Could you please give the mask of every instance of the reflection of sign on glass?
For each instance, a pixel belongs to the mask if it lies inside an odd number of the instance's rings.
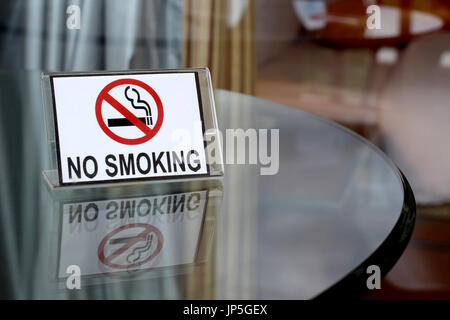
[[[196,262],[200,242],[208,195],[208,191],[196,191],[192,192],[164,195],[72,203],[63,203],[62,208],[62,224],[60,232],[59,264],[57,273],[59,278],[67,277],[65,271],[68,265],[76,264],[80,266],[82,276],[101,274],[111,274],[126,271],[135,271],[188,264]]]

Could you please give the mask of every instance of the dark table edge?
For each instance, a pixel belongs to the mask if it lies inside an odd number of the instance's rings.
[[[364,261],[347,275],[325,291],[313,298],[318,300],[325,299],[341,299],[358,298],[368,291],[366,282],[370,274],[366,273],[367,267],[371,265],[376,265],[380,267],[382,278],[388,273],[400,258],[408,244],[414,229],[416,214],[416,204],[414,195],[409,183],[403,173],[398,169],[402,181],[404,192],[404,197],[402,211],[399,218],[391,232],[376,250]]]

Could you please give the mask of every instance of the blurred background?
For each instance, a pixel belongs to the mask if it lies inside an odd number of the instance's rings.
[[[210,67],[214,87],[248,94],[306,110],[342,124],[378,145],[403,171],[411,183],[418,204],[418,218],[411,243],[400,260],[383,281],[381,290],[370,292],[365,298],[450,298],[450,13],[450,0],[330,0],[326,1],[292,0],[132,0],[128,1],[116,0],[2,0],[0,14],[0,73],[25,70],[36,71],[78,71],[197,67]],[[6,139],[9,114],[12,110],[1,110],[0,147],[13,142]],[[367,28],[368,18],[375,18],[366,9],[377,4],[380,29]],[[1,93],[20,98],[20,94],[12,91],[14,86],[0,79]],[[40,83],[29,81],[30,90],[40,93]],[[2,152],[0,159],[4,166],[8,161],[8,153]]]

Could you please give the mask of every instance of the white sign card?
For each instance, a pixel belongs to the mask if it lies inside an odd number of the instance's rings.
[[[208,176],[210,172],[206,157],[204,137],[205,127],[198,73],[193,71],[160,71],[162,72],[103,74],[96,73],[86,74],[49,74],[52,94],[59,181],[60,185],[68,185],[92,183],[107,183],[117,181],[128,181],[138,179],[160,179]]]

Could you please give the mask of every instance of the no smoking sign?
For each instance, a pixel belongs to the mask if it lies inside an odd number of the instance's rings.
[[[150,86],[143,82],[135,79],[126,79],[114,80],[104,88],[100,93],[96,102],[96,115],[99,125],[110,138],[120,143],[131,145],[140,144],[150,140],[159,130],[163,122],[164,114],[163,105],[159,96]],[[105,121],[103,111],[104,105],[110,105],[115,111],[120,113],[122,117],[116,118],[111,118]],[[115,132],[114,128],[119,130],[124,127],[132,127],[139,130],[132,130],[131,137],[123,137],[120,132]],[[126,104],[122,103],[109,92],[114,91],[123,91],[123,96],[130,102]],[[141,113],[144,111],[145,117],[138,117],[134,111]],[[151,105],[157,106],[152,108]],[[135,133],[132,131],[140,131]]]
[[[106,182],[124,180],[203,176],[209,175],[205,152],[204,133],[205,128],[198,73],[185,71],[167,72],[148,72],[109,74],[94,73],[86,74],[61,75],[55,74],[50,76],[54,111],[54,117],[59,181],[61,185]]]

